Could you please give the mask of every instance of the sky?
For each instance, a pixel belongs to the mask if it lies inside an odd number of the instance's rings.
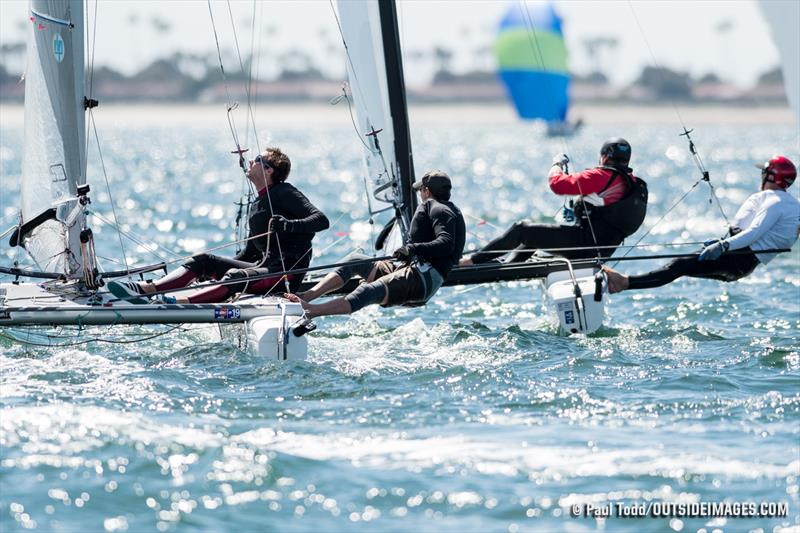
[[[589,38],[612,37],[619,42],[614,50],[606,49],[600,58],[604,71],[615,85],[630,83],[645,65],[660,65],[691,73],[695,78],[714,70],[722,79],[744,87],[753,85],[759,74],[779,64],[779,56],[755,0],[562,0],[555,3],[563,18],[572,71],[584,74],[594,69],[583,43]],[[215,42],[207,0],[88,0],[90,18],[97,12],[95,61],[130,75],[158,58],[168,56],[177,51],[204,54],[215,51]],[[329,0],[211,0],[211,9],[222,49],[234,50],[234,34],[244,55],[253,47],[261,50],[259,68],[263,78],[277,73],[287,51],[297,47],[308,51],[329,75],[343,76],[344,66],[337,26]],[[496,26],[510,2],[502,0],[399,0],[398,5],[408,84],[419,85],[427,83],[435,69],[434,61],[417,53],[440,45],[453,51],[453,70],[464,71],[476,66],[491,67],[493,58],[486,52],[496,32]],[[27,0],[0,0],[0,44],[21,40],[27,20]]]

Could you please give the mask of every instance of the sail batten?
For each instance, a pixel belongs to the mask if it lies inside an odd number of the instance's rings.
[[[25,136],[22,173],[21,200],[22,223],[26,223],[55,207],[56,217],[47,219],[21,238],[21,242],[41,270],[61,272],[69,276],[78,271],[79,234],[83,224],[83,214],[76,211],[77,185],[85,182],[86,163],[82,156],[85,152],[84,73],[83,0],[33,0],[31,4],[25,88]]]

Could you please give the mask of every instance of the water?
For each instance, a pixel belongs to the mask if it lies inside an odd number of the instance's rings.
[[[539,289],[532,282],[445,289],[424,309],[365,310],[351,317],[325,318],[311,338],[308,363],[270,364],[221,340],[215,327],[173,332],[130,344],[89,343],[50,349],[0,339],[2,381],[0,526],[3,531],[215,531],[224,530],[709,531],[786,530],[800,527],[800,266],[797,249],[735,284],[686,279],[660,289],[613,296],[606,328],[587,338],[559,337],[543,312]],[[416,169],[445,168],[455,179],[454,199],[469,215],[470,249],[516,219],[553,217],[562,204],[547,191],[545,173],[553,153],[567,151],[580,168],[592,164],[601,139],[620,132],[633,143],[635,169],[651,183],[650,227],[699,177],[673,127],[645,125],[618,130],[592,126],[566,144],[543,140],[533,128],[488,122],[480,127],[450,128],[437,123],[413,124]],[[181,256],[231,239],[239,182],[222,113],[218,122],[193,127],[111,124],[101,128],[104,160],[121,223],[146,244],[158,244]],[[317,264],[335,260],[371,240],[358,173],[359,145],[345,118],[341,124],[303,124],[260,132],[261,144],[279,144],[293,157],[292,179],[335,223],[317,242]],[[757,186],[758,174],[750,165],[781,151],[798,161],[796,130],[790,125],[701,126],[695,136],[728,217]],[[571,507],[617,503],[782,502],[788,507],[786,516],[749,518],[652,517],[640,519],[571,517]],[[645,242],[699,241],[724,232],[721,217],[702,182],[653,232]],[[2,216],[14,216],[20,163],[21,127],[4,125],[2,139]],[[94,147],[89,162],[95,209],[107,220],[113,218]],[[109,226],[93,221],[101,257],[120,258],[119,242]],[[117,342],[167,330],[118,327],[91,332]],[[145,246],[125,242],[130,263],[155,261]],[[63,329],[59,341],[70,345],[87,338],[73,329]],[[628,271],[644,271],[659,262],[621,264]],[[4,248],[3,265],[14,260],[14,252]]]

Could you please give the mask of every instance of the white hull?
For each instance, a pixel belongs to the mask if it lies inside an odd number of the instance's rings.
[[[305,337],[295,337],[290,330],[304,316],[301,305],[276,297],[246,297],[234,303],[224,304],[156,304],[138,305],[116,300],[111,294],[103,293],[93,299],[88,295],[81,295],[75,292],[75,283],[58,283],[47,284],[22,283],[18,284],[0,283],[0,326],[61,325],[170,324],[192,323],[245,324],[248,352],[276,360],[301,360],[307,357],[307,341]]]
[[[548,304],[558,320],[559,328],[563,334],[588,334],[597,331],[603,324],[605,313],[605,304],[608,295],[606,278],[601,272],[599,282],[594,269],[578,269],[572,273],[565,271],[549,274],[544,281]]]

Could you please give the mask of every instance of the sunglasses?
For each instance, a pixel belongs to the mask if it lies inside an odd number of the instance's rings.
[[[254,162],[260,164],[264,169],[273,168],[271,164],[261,155],[259,155],[255,157]]]

